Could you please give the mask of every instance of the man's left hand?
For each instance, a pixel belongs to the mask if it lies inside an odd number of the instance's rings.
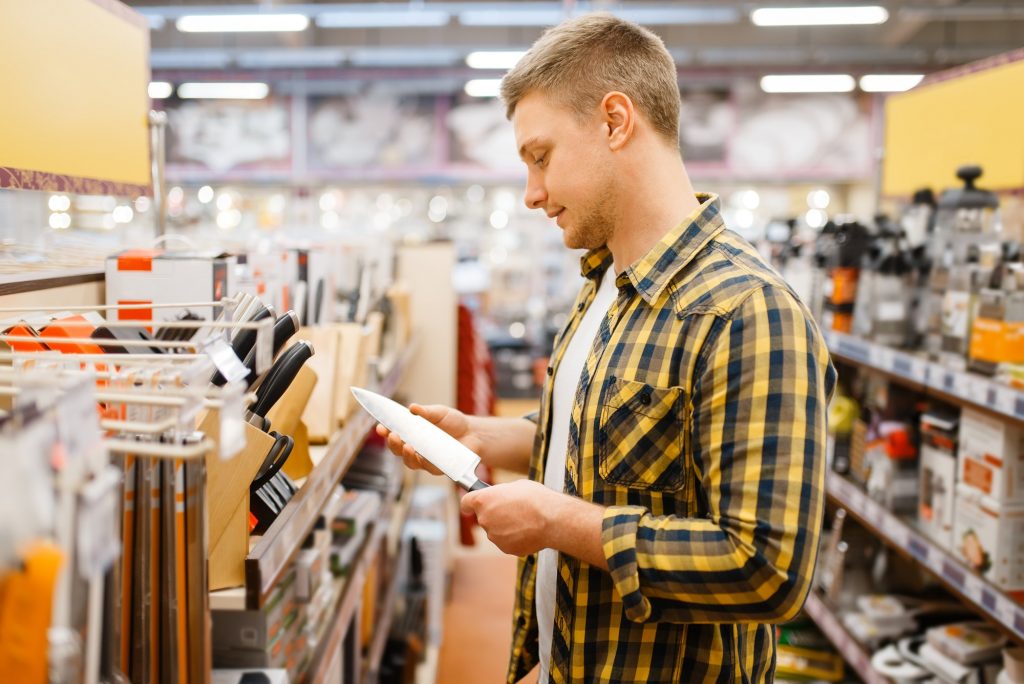
[[[504,553],[519,556],[531,554],[552,545],[549,539],[548,526],[549,515],[559,504],[562,496],[540,483],[523,479],[511,483],[496,485],[467,494],[462,498],[461,507],[463,513],[475,513],[480,526],[485,530],[489,539]]]

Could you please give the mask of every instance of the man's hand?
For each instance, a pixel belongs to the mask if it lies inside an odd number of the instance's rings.
[[[475,513],[480,526],[485,530],[489,539],[505,553],[522,557],[552,545],[548,537],[548,519],[546,512],[558,504],[562,496],[540,483],[523,479],[511,483],[496,485],[466,494],[461,500],[461,508],[464,513]]]
[[[478,521],[490,540],[503,552],[511,555],[522,556],[534,553],[544,548],[552,548],[607,571],[608,565],[602,547],[602,522],[605,508],[571,496],[554,491],[540,483],[524,479],[507,484],[496,485],[466,494],[462,499],[461,508],[464,513],[475,513]]]
[[[412,404],[409,408],[410,412],[424,418],[439,427],[475,453],[481,454],[482,440],[471,430],[469,421],[466,415],[456,409],[440,405],[426,405]],[[376,432],[387,440],[387,445],[392,452],[402,458],[406,466],[412,469],[423,469],[435,475],[442,475],[441,471],[418,455],[411,445],[407,445],[397,434],[391,433],[384,425],[377,424]]]

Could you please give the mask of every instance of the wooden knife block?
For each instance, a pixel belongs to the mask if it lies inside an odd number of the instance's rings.
[[[216,448],[206,455],[207,476],[206,493],[209,539],[209,591],[245,585],[244,563],[249,549],[249,487],[275,441],[270,435],[247,423],[245,423],[246,446],[230,460],[221,459]],[[199,429],[214,440],[219,440],[219,413],[211,410],[201,421]]]

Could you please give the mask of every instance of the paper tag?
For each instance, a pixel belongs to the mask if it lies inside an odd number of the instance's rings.
[[[121,553],[121,543],[117,525],[119,490],[122,474],[117,468],[107,467],[94,479],[83,486],[80,495],[80,504],[77,521],[77,553],[79,572],[83,577],[90,578],[101,577]]]
[[[274,323],[273,319],[268,317],[258,322],[259,326],[257,330],[257,335],[255,347],[255,367],[256,373],[262,373],[270,367],[273,361],[273,327]]]
[[[902,321],[905,317],[905,307],[903,301],[884,301],[877,304],[876,316],[879,321]]]
[[[243,396],[245,388],[242,383],[230,383],[223,388],[222,399],[222,405],[219,410],[220,425],[219,430],[219,455],[222,460],[228,460],[244,448],[246,444],[244,410]]]
[[[101,433],[96,406],[93,381],[89,379],[78,383],[72,387],[67,388],[58,400],[54,413],[56,418],[58,438],[64,446],[66,457],[65,467],[73,483],[79,481],[91,467],[88,457],[99,450],[101,439]]]
[[[238,382],[247,377],[248,371],[224,337],[216,336],[205,340],[202,344],[203,351],[209,357],[223,377],[229,382]]]

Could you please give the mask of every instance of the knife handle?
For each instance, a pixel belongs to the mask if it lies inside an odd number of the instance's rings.
[[[307,341],[299,341],[285,352],[270,369],[257,390],[257,400],[252,409],[253,414],[265,416],[270,409],[285,392],[302,366],[313,354],[313,347]]]

